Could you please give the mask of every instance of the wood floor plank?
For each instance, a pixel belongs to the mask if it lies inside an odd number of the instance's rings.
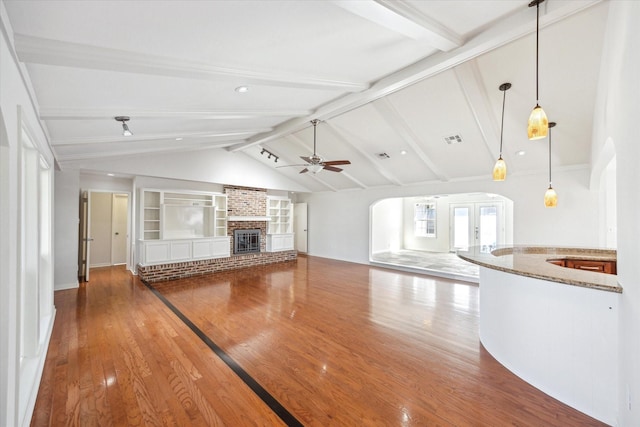
[[[516,377],[491,357],[478,340],[478,285],[313,257],[299,257],[299,261],[155,284],[156,289],[227,355],[305,426],[388,426],[602,426],[597,421],[554,400]],[[172,425],[215,426],[272,426],[285,424],[238,375],[159,299],[159,298],[121,267],[91,270],[91,281],[79,289],[55,292],[57,317],[31,426],[97,425],[102,426]]]

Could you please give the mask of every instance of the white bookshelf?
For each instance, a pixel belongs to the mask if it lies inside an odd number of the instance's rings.
[[[272,252],[294,249],[293,216],[293,205],[290,199],[282,197],[267,197],[267,216],[269,217],[266,247],[267,251]]]
[[[215,193],[167,190],[143,189],[141,193],[141,232],[139,238],[139,262],[143,265],[159,264],[169,262],[225,257],[230,256],[230,239],[227,235],[227,195]]]

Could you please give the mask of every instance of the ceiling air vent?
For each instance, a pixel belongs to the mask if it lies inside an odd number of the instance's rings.
[[[387,159],[391,157],[387,154],[388,153],[383,152],[381,153],[376,153],[376,156],[380,159]]]
[[[460,134],[454,134],[456,135],[446,136],[445,135],[444,140],[448,145],[455,144],[462,142],[462,138]]]

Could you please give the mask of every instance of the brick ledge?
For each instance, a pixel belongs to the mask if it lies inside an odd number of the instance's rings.
[[[200,275],[249,267],[297,260],[297,251],[291,250],[292,251],[270,252],[263,252],[252,254],[240,255],[224,258],[220,258],[174,263],[146,266],[137,265],[138,276],[141,280],[150,283],[185,278]]]

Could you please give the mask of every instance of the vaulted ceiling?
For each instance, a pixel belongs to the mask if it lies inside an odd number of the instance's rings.
[[[319,191],[401,185],[489,176],[499,150],[502,92],[497,88],[506,81],[514,85],[506,94],[504,154],[511,175],[547,170],[547,142],[526,139],[526,120],[535,103],[535,8],[528,7],[528,1],[417,0],[305,1],[51,1],[5,0],[17,54],[32,88],[33,97],[58,163],[63,169],[91,159],[111,159],[147,153],[168,153],[216,148],[246,154],[312,191]],[[608,5],[607,1],[575,0],[546,0],[540,7],[540,101],[552,121],[559,122],[553,133],[552,164],[559,169],[589,165],[593,111]],[[299,173],[303,162],[300,158],[313,153],[313,119],[317,119],[317,153],[327,160],[351,160],[342,172]],[[128,125],[134,135],[126,137],[114,116],[131,116]],[[242,94],[235,89],[244,86],[249,89]]]

